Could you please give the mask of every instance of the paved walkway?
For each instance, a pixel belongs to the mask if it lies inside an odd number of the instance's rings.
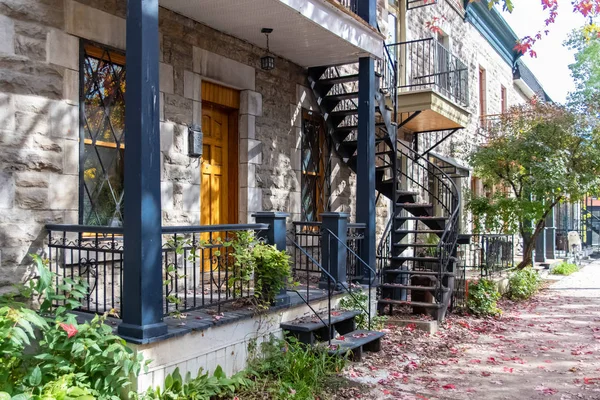
[[[470,317],[449,317],[446,327],[433,337],[429,337],[413,329],[389,327],[382,352],[367,356],[362,363],[353,364],[344,374],[353,381],[369,385],[341,390],[337,399],[511,399],[600,399],[600,261],[596,261],[575,274],[555,283],[531,300],[524,303],[501,302],[504,314],[500,319],[478,319]]]

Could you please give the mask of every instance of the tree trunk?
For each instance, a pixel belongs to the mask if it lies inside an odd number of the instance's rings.
[[[548,209],[547,208],[542,217],[536,224],[535,229],[532,235],[530,237],[525,231],[523,225],[520,225],[521,234],[523,238],[524,243],[523,248],[523,258],[521,262],[517,265],[517,269],[522,269],[528,266],[533,264],[533,259],[532,254],[535,247],[536,240],[540,233],[542,233],[545,226],[546,217],[553,208],[560,200],[563,196],[559,196],[555,201],[553,201]],[[541,249],[544,251],[546,249]]]

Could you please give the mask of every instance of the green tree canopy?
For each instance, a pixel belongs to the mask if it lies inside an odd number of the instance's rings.
[[[544,227],[545,218],[556,204],[563,201],[578,201],[588,194],[597,193],[600,188],[600,132],[597,127],[590,125],[590,119],[574,112],[565,107],[548,103],[535,102],[512,108],[509,113],[503,115],[499,122],[490,128],[488,142],[471,153],[470,161],[477,176],[481,177],[487,186],[507,188],[496,192],[491,198],[486,196],[472,197],[467,204],[476,220],[476,231],[490,230],[521,234],[525,242],[523,259],[520,268],[530,264],[536,238]]]

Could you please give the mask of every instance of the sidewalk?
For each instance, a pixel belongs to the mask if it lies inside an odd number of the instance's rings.
[[[352,365],[344,374],[353,381],[369,387],[346,388],[338,393],[338,399],[515,399],[600,399],[600,261],[595,261],[573,275],[553,284],[533,299],[525,303],[501,302],[505,314],[499,319],[484,319],[451,316],[438,334],[429,338],[415,329],[390,327],[382,352],[367,356],[362,363]]]

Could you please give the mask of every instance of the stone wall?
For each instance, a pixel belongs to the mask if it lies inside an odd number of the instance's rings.
[[[29,263],[27,253],[44,251],[45,223],[78,223],[79,165],[79,55],[81,39],[125,51],[126,0],[0,0],[0,102],[0,287],[20,279]],[[239,131],[239,202],[237,222],[252,222],[251,213],[263,210],[290,211],[294,220],[300,219],[300,182],[301,108],[316,109],[304,68],[278,57],[274,71],[260,70],[260,59],[264,50],[172,12],[161,8],[159,17],[161,50],[160,55],[161,185],[164,224],[198,224],[200,220],[200,165],[198,160],[188,157],[187,125],[201,122],[202,99],[201,84],[203,79],[240,90]],[[354,212],[352,193],[355,179],[346,166],[336,161],[332,169],[338,173],[333,180],[335,192],[342,194],[333,210]]]

